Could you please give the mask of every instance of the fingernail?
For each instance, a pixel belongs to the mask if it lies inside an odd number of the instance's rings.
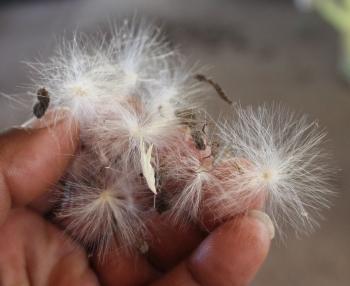
[[[59,123],[63,120],[68,118],[71,114],[70,109],[66,107],[62,107],[62,108],[51,110],[46,113],[43,117],[39,119],[35,117],[33,117],[21,125],[22,128],[34,129],[38,129],[50,127],[55,125]]]
[[[253,218],[259,221],[264,224],[269,234],[269,236],[271,240],[274,238],[275,234],[275,228],[271,219],[266,213],[258,210],[252,210],[248,212],[248,216]]]
[[[140,244],[139,249],[141,253],[142,254],[146,254],[149,250],[149,246],[147,242],[146,241],[142,241],[141,246]]]

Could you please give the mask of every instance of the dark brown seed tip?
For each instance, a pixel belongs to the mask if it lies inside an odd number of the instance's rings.
[[[44,88],[40,88],[37,92],[38,100],[39,98],[40,97],[48,97],[49,95],[48,91]]]
[[[44,106],[39,102],[35,104],[33,108],[33,114],[39,119],[45,114],[46,110],[45,106]]]

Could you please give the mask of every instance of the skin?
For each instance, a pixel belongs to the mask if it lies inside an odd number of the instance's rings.
[[[208,235],[194,225],[178,228],[167,223],[166,215],[154,214],[148,223],[152,233],[148,241],[149,251],[144,255],[112,252],[102,261],[94,257],[88,257],[84,249],[67,236],[57,227],[43,217],[43,213],[50,208],[47,197],[50,189],[59,179],[70,164],[79,142],[79,128],[70,120],[65,119],[60,121],[56,118],[54,124],[47,129],[41,122],[32,122],[31,128],[12,129],[0,135],[0,286],[36,285],[82,285],[86,286],[101,285],[152,285],[156,286],[175,285],[196,286],[200,285],[239,286],[249,285],[266,257],[270,244],[270,235],[265,223],[253,216],[239,216],[217,227]],[[51,118],[46,118],[47,123]]]

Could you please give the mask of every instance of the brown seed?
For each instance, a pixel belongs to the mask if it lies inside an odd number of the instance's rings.
[[[40,88],[37,92],[37,96],[38,102],[34,105],[33,109],[33,113],[37,118],[41,118],[46,112],[49,106],[50,100],[49,94],[47,90],[44,88]]]

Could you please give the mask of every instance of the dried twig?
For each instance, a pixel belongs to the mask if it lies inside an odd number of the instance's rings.
[[[196,76],[195,74],[195,79],[196,79],[201,82],[205,82],[211,85],[215,90],[221,99],[222,99],[226,102],[231,105],[233,104],[232,100],[228,98],[228,97],[225,93],[221,86],[217,83],[211,79],[202,74],[197,74]]]

